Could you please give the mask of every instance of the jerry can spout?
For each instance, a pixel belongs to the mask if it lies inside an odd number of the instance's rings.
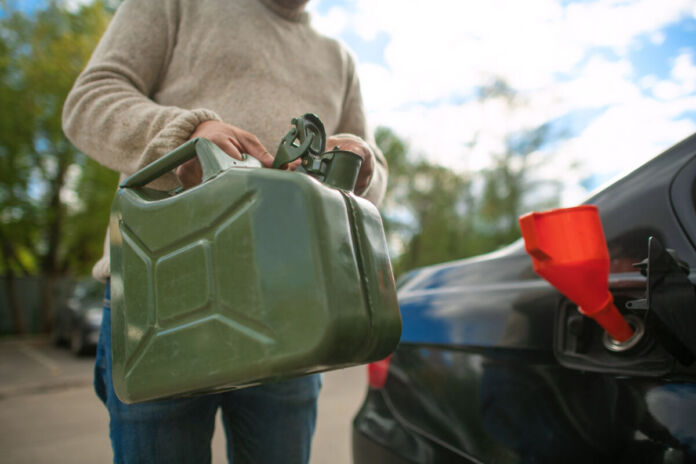
[[[634,331],[615,306],[608,287],[609,269],[609,256],[597,209],[590,204],[577,207],[552,210],[540,213],[536,212],[523,215],[519,220],[526,250],[532,259],[534,271],[550,283],[560,292],[576,304],[583,315],[593,318],[615,341],[624,342],[633,336]]]

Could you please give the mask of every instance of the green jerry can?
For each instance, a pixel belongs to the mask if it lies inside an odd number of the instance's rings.
[[[336,149],[324,153],[326,137],[322,123],[314,114],[293,119],[294,126],[282,140],[273,167],[279,167],[301,157],[301,167],[294,172],[262,168],[255,158],[233,159],[207,139],[193,139],[122,182],[113,203],[110,224],[113,380],[118,398],[127,403],[232,389],[379,360],[391,353],[399,342],[401,326],[394,281],[381,219],[375,206],[352,193],[362,159],[356,154]],[[201,160],[203,183],[190,189],[165,192],[149,189],[145,185],[196,155]]]

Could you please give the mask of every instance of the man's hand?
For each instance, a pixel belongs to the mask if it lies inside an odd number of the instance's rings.
[[[190,138],[201,137],[209,139],[230,156],[237,159],[242,159],[241,153],[246,153],[256,158],[266,167],[271,167],[274,159],[254,135],[242,129],[220,121],[210,120],[199,124]],[[197,156],[176,168],[176,174],[185,189],[201,183],[202,173],[200,163]]]
[[[356,183],[355,188],[355,192],[359,194],[363,192],[369,183],[373,170],[373,158],[372,151],[364,140],[356,136],[339,134],[339,135],[330,136],[327,140],[326,145],[326,151],[331,151],[335,146],[342,150],[350,151],[357,154],[363,159]]]

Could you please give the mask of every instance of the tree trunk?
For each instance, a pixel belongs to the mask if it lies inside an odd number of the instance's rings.
[[[47,211],[50,215],[45,227],[47,250],[42,261],[42,268],[43,280],[41,300],[42,304],[41,309],[42,332],[51,333],[53,323],[55,288],[61,269],[59,262],[59,246],[62,233],[65,209],[60,200],[60,194],[65,182],[65,177],[71,158],[68,153],[61,153],[56,156],[58,163],[58,168],[55,176],[50,183],[51,188]]]
[[[2,244],[0,250],[2,252],[3,264],[6,270],[6,279],[5,284],[8,297],[8,302],[13,323],[14,332],[18,334],[23,334],[25,330],[21,307],[18,301],[15,283],[15,273],[14,269],[18,269],[25,274],[28,274],[17,254],[12,243],[5,234],[0,226],[0,241]]]
[[[57,274],[49,274],[43,276],[42,282],[41,299],[41,331],[44,333],[51,333],[54,321],[55,295],[55,287],[58,280]]]
[[[6,277],[5,283],[8,297],[8,301],[13,323],[14,333],[21,335],[25,333],[25,328],[21,309],[17,296],[14,273],[10,270],[8,270]]]

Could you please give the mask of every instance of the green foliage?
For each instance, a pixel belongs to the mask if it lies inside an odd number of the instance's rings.
[[[402,248],[402,253],[393,262],[396,275],[416,267],[468,256],[477,252],[478,248],[470,248],[473,242],[466,240],[472,225],[469,214],[473,206],[470,179],[441,166],[435,165],[423,160],[412,160],[407,144],[388,128],[377,128],[375,136],[376,142],[385,155],[389,166],[389,184],[383,207],[385,231],[391,244]]]
[[[409,190],[406,196],[406,203],[417,220],[419,226],[413,235],[398,266],[409,269],[419,265],[447,261],[467,255],[466,244],[466,232],[470,227],[462,211],[469,208],[469,184],[468,180],[446,168],[419,161],[414,166]]]
[[[530,159],[530,155],[540,148],[549,138],[549,128],[546,124],[535,129],[508,138],[506,151],[493,157],[492,166],[481,173],[484,183],[483,190],[479,199],[478,216],[478,225],[480,232],[485,232],[491,250],[512,242],[520,236],[518,221],[519,216],[533,209],[547,209],[557,205],[560,185],[549,181],[534,182],[529,179],[530,172],[538,166],[539,162],[534,163]],[[554,187],[544,195],[536,195],[533,201],[528,200],[535,192],[536,188],[543,185]]]
[[[407,147],[404,141],[386,127],[378,127],[375,133],[375,139],[376,143],[381,149],[387,160],[389,168],[389,181],[387,187],[387,193],[384,201],[387,208],[393,212],[404,201],[408,191],[408,179],[411,167],[407,158]],[[401,221],[395,216],[383,215],[383,222],[387,236],[394,236],[403,234],[408,228],[408,224]]]
[[[402,252],[392,258],[396,276],[414,268],[469,257],[492,251],[519,239],[518,216],[532,209],[545,209],[557,205],[559,186],[540,192],[538,188],[549,183],[530,180],[530,172],[541,161],[531,162],[530,157],[548,138],[548,126],[542,126],[537,129],[510,137],[505,152],[495,155],[489,168],[479,173],[457,173],[449,169],[414,157],[406,143],[390,130],[382,127],[376,131],[376,142],[387,158],[390,174],[388,189],[383,208],[385,228],[390,244]],[[487,99],[502,96],[508,101],[513,101],[509,88],[503,83],[498,83],[496,88],[485,94]]]
[[[55,0],[47,3],[46,8],[28,15],[17,10],[13,2],[1,1],[0,32],[0,105],[4,110],[0,113],[0,237],[3,244],[1,250],[0,273],[54,275],[87,272],[86,263],[93,262],[100,254],[106,222],[103,212],[108,210],[108,199],[115,189],[116,174],[90,163],[64,137],[61,127],[62,105],[77,76],[84,66],[110,19],[110,15],[101,2],[81,6],[78,10],[71,11],[61,2]]]
[[[0,210],[0,275],[40,274],[52,278],[64,274],[84,275],[101,253],[110,204],[118,176],[78,152],[65,138],[61,129],[61,111],[64,100],[103,32],[118,0],[98,1],[70,11],[60,0],[49,0],[45,8],[30,15],[19,12],[10,0],[0,0],[0,109]],[[459,173],[416,157],[402,139],[386,127],[378,129],[374,138],[389,162],[389,186],[383,207],[385,227],[390,244],[399,253],[393,261],[397,275],[412,268],[476,255],[498,248],[518,238],[517,216],[535,206],[553,207],[557,196],[540,193],[539,186],[530,180],[529,172],[537,165],[530,157],[549,137],[548,128],[544,127],[509,138],[506,151],[494,156],[492,166],[480,173]],[[498,81],[480,91],[480,99],[498,98],[510,105],[520,104],[514,92],[504,81]],[[51,283],[46,286],[44,303],[50,302]],[[45,308],[44,327],[51,310]],[[17,328],[22,326],[17,315]]]
[[[77,201],[74,211],[70,214],[66,223],[63,246],[65,250],[66,267],[74,274],[78,276],[89,275],[91,268],[97,259],[104,253],[104,237],[109,218],[110,206],[115,192],[118,179],[118,173],[111,171],[91,159],[84,157],[81,161],[82,169],[75,190]]]

